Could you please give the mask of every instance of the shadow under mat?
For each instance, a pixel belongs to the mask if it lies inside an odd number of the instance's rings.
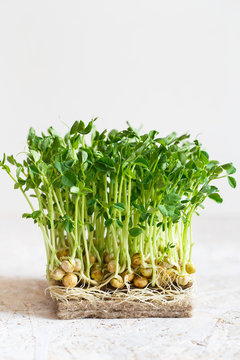
[[[37,317],[44,318],[52,319],[56,319],[55,311],[55,305],[48,292],[46,293],[45,291],[48,286],[47,280],[36,279],[32,278],[11,278],[0,276],[0,311],[14,313],[18,313],[23,315],[27,313],[31,313]]]

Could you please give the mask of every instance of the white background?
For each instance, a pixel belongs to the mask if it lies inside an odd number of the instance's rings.
[[[123,128],[127,120],[135,127],[142,125],[143,130],[157,129],[163,136],[174,130],[180,133],[189,132],[203,143],[211,158],[226,162],[233,161],[239,168],[240,72],[240,2],[236,0],[216,1],[184,1],[138,0],[106,1],[102,0],[74,1],[49,0],[45,1],[8,0],[0,2],[0,153],[16,154],[24,149],[28,130],[31,125],[40,131],[52,125],[62,133],[77,119],[87,121],[93,116],[100,116],[97,125],[101,128]],[[0,173],[0,212],[20,214],[28,209],[21,194],[14,189],[7,175]],[[224,203],[220,206],[209,201],[205,214],[240,214],[239,188],[235,190],[220,182]]]

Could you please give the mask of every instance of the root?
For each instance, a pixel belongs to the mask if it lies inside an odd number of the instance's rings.
[[[72,289],[57,285],[50,285],[47,289],[54,300],[62,302],[67,302],[71,300],[79,301],[86,300],[90,302],[105,301],[114,300],[119,302],[119,303],[127,301],[139,302],[151,304],[153,307],[157,307],[157,305],[169,303],[176,304],[182,303],[184,301],[191,298],[194,292],[195,286],[193,282],[190,287],[183,288],[173,283],[166,288],[160,286],[158,287],[152,288],[148,286],[142,289],[135,288],[128,284],[127,284],[126,288],[113,290],[109,288],[104,289],[94,286],[84,287],[84,285],[76,287]]]

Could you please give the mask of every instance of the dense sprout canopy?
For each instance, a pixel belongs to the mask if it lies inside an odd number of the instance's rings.
[[[67,248],[66,258],[80,258],[82,265],[81,274],[90,280],[91,263],[90,254],[94,255],[98,264],[103,264],[104,253],[113,253],[117,266],[115,275],[127,270],[132,272],[131,258],[135,253],[140,254],[143,264],[152,264],[153,272],[152,282],[155,283],[158,263],[165,259],[177,267],[184,273],[186,262],[191,259],[191,252],[193,243],[191,235],[191,219],[207,197],[219,203],[223,202],[218,189],[212,181],[226,176],[231,187],[236,187],[236,181],[232,175],[236,170],[231,163],[221,165],[217,160],[210,160],[208,153],[204,151],[198,140],[190,141],[188,133],[180,136],[174,133],[162,138],[156,129],[142,135],[128,124],[127,130],[120,131],[116,130],[99,132],[95,126],[95,118],[86,124],[82,121],[76,121],[66,135],[62,137],[51,127],[39,137],[31,127],[28,137],[28,149],[25,160],[21,163],[12,156],[4,157],[0,164],[15,182],[15,187],[20,189],[31,207],[31,212],[22,216],[28,218],[33,218],[42,230],[48,259],[47,269],[53,270],[60,262],[57,252],[61,249]],[[13,175],[6,161],[16,167],[16,174]],[[36,198],[38,207],[34,207],[32,197]]]

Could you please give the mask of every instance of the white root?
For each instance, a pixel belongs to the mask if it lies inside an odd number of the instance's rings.
[[[65,287],[57,285],[53,285],[48,288],[53,299],[60,301],[76,300],[80,300],[84,299],[89,301],[94,302],[101,300],[135,301],[139,302],[156,303],[163,304],[169,302],[176,304],[182,301],[191,297],[194,293],[195,289],[194,285],[186,289],[182,289],[182,287],[176,285],[175,287],[171,288],[162,288],[160,285],[159,288],[151,288],[147,287],[143,288],[133,288],[127,287],[126,290],[108,291],[102,290],[97,286],[92,286],[86,287],[80,286],[73,288],[66,289]],[[114,276],[109,279],[113,279]]]

